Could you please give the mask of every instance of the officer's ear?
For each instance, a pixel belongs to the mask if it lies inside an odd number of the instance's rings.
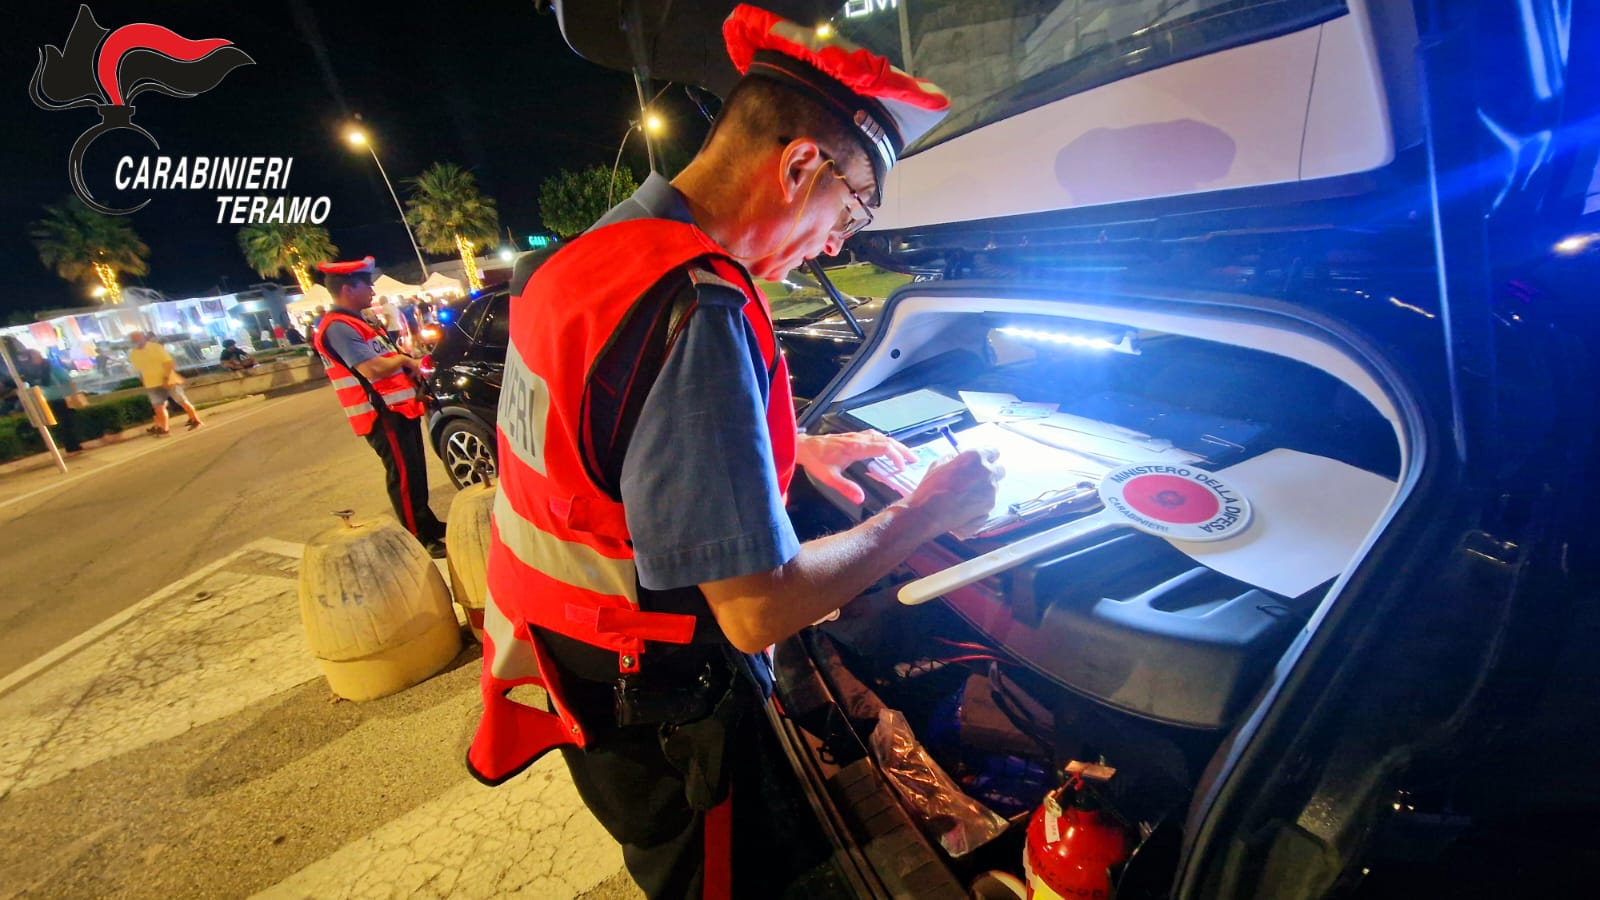
[[[821,166],[828,163],[818,144],[808,136],[791,140],[785,144],[779,156],[780,175],[782,195],[787,202],[793,203],[803,196]]]

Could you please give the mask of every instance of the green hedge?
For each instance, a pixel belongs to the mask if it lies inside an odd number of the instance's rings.
[[[76,412],[75,427],[79,440],[87,441],[153,420],[153,412],[148,399],[141,394],[97,403]],[[44,447],[39,434],[28,422],[25,415],[18,414],[0,418],[0,463],[43,451]]]

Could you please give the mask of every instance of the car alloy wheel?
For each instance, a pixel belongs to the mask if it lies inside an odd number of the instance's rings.
[[[453,483],[459,488],[478,483],[496,474],[496,463],[490,438],[474,423],[462,421],[447,426],[441,440],[441,457]]]

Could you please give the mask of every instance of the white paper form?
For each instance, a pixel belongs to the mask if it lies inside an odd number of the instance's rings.
[[[1298,596],[1338,575],[1348,566],[1365,537],[1394,497],[1394,481],[1332,459],[1287,449],[1276,449],[1217,472],[1248,497],[1253,510],[1250,526],[1238,536],[1210,543],[1171,541],[1172,546],[1211,569],[1254,586],[1288,597]]]
[[[1111,424],[1066,413],[1057,412],[1043,418],[1003,422],[1005,427],[1039,442],[1103,459],[1109,468],[1134,462],[1157,461],[1174,464],[1196,462],[1201,456],[1176,447],[1170,441]]]
[[[959,396],[975,420],[980,423],[1046,417],[1056,412],[1059,404],[1021,401],[1014,395],[1009,393],[958,391]]]
[[[1028,504],[1085,481],[1094,485],[1109,468],[1104,462],[1071,451],[1043,444],[994,423],[986,423],[954,433],[962,449],[993,448],[999,452],[999,464],[1006,472],[997,487],[997,500],[987,519],[980,524],[953,532],[958,537],[966,538],[984,534],[1018,521],[1011,511],[1011,506]],[[917,460],[895,473],[877,459],[866,465],[869,474],[905,495],[915,489],[934,462],[955,454],[954,448],[941,438],[912,448]]]

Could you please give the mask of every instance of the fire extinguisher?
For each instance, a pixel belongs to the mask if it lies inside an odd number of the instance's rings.
[[[1097,786],[1109,780],[1116,770],[1106,766],[1073,761],[1067,766],[1068,781],[1050,793],[1033,815],[1026,833],[1024,860],[1028,900],[1073,900],[1079,898],[1110,900],[1115,897],[1111,870],[1127,860],[1132,846],[1127,828],[1105,808]]]

